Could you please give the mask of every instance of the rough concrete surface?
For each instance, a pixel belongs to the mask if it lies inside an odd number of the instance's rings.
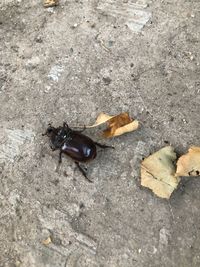
[[[181,184],[169,201],[160,199],[154,196],[151,191],[140,186],[140,160],[165,145],[167,141],[175,147],[178,154],[185,152],[190,145],[200,145],[200,4],[199,0],[134,1],[128,0],[61,0],[58,6],[53,8],[44,8],[42,0],[1,0],[0,7],[0,183],[0,267],[160,267],[200,267],[200,178],[183,179]],[[114,115],[126,110],[141,122],[140,130],[110,140],[102,141],[98,136],[96,130],[87,130],[87,134],[94,139],[115,146],[115,150],[100,151],[97,158],[88,165],[88,175],[94,182],[89,184],[75,167],[72,161],[66,158],[57,172],[58,153],[51,151],[47,139],[41,135],[51,121],[56,127],[66,121],[71,125],[93,123],[98,113],[103,111]],[[49,236],[52,241],[48,244],[42,244]]]

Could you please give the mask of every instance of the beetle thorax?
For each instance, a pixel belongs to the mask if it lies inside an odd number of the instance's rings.
[[[51,142],[51,144],[54,149],[58,149],[62,147],[62,145],[70,140],[71,140],[71,131],[72,133],[71,129],[68,128],[68,129],[61,127],[60,127],[56,129],[57,131],[52,135],[50,140]]]

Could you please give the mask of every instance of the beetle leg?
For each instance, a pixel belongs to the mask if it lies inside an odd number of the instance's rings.
[[[54,147],[50,145],[50,149],[51,147],[52,151],[55,151],[57,149],[55,148]]]
[[[67,123],[65,122],[63,122],[63,127],[68,129],[69,127]]]
[[[62,162],[62,152],[63,154],[62,150],[60,150],[59,155],[59,164],[63,163]]]
[[[101,148],[105,148],[103,149],[108,148],[116,149],[112,146],[108,146],[103,144],[97,143],[99,142],[94,142],[95,144]]]
[[[55,171],[58,172],[60,167],[60,165],[62,162],[62,152],[63,154],[62,150],[60,150],[59,155],[58,165],[57,166]]]
[[[87,177],[86,172],[83,168],[83,166],[82,168],[79,164],[79,162],[75,162],[75,163],[80,171],[88,181],[92,183],[92,181]]]

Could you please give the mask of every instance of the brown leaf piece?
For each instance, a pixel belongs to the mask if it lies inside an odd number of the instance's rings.
[[[188,153],[180,157],[177,163],[177,167],[176,174],[178,176],[199,176],[200,174],[200,147],[196,147],[194,146],[190,148],[189,147]]]
[[[107,138],[108,138],[121,135],[125,133],[130,132],[136,130],[139,126],[139,122],[130,118],[128,113],[126,112],[115,116],[111,116],[104,113],[100,113],[96,120],[95,124],[91,126],[85,127],[87,128],[91,128],[96,127],[102,124],[106,123],[108,128],[103,131],[103,136]]]
[[[180,178],[175,176],[175,169],[174,162],[176,159],[176,154],[171,146],[168,146],[161,149],[155,153],[149,156],[148,158],[144,159],[141,165],[141,185],[149,188],[159,197],[169,199],[172,193],[177,187],[180,180]]]
[[[59,4],[59,0],[44,0],[43,6],[46,7],[50,7],[57,6]]]

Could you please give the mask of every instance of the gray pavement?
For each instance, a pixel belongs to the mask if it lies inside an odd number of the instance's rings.
[[[200,2],[193,0],[142,1],[84,0],[62,0],[56,8],[43,8],[42,1],[2,0],[0,6],[0,186],[0,267],[166,267],[200,267],[200,178],[184,178],[179,188],[173,194],[169,201],[160,199],[153,195],[151,191],[140,186],[140,161],[145,157],[169,143],[174,146],[178,154],[186,152],[190,145],[200,146]],[[115,150],[99,151],[97,158],[88,165],[88,175],[94,182],[90,184],[84,179],[70,159],[64,158],[60,169],[56,172],[58,153],[50,150],[47,139],[41,136],[50,121],[57,127],[65,120],[70,125],[93,123],[97,115],[102,111],[112,115],[127,111],[142,123],[138,131],[105,141],[101,140],[96,130],[87,130],[86,133],[93,139],[115,146]],[[50,237],[52,241],[46,245],[42,242]]]

